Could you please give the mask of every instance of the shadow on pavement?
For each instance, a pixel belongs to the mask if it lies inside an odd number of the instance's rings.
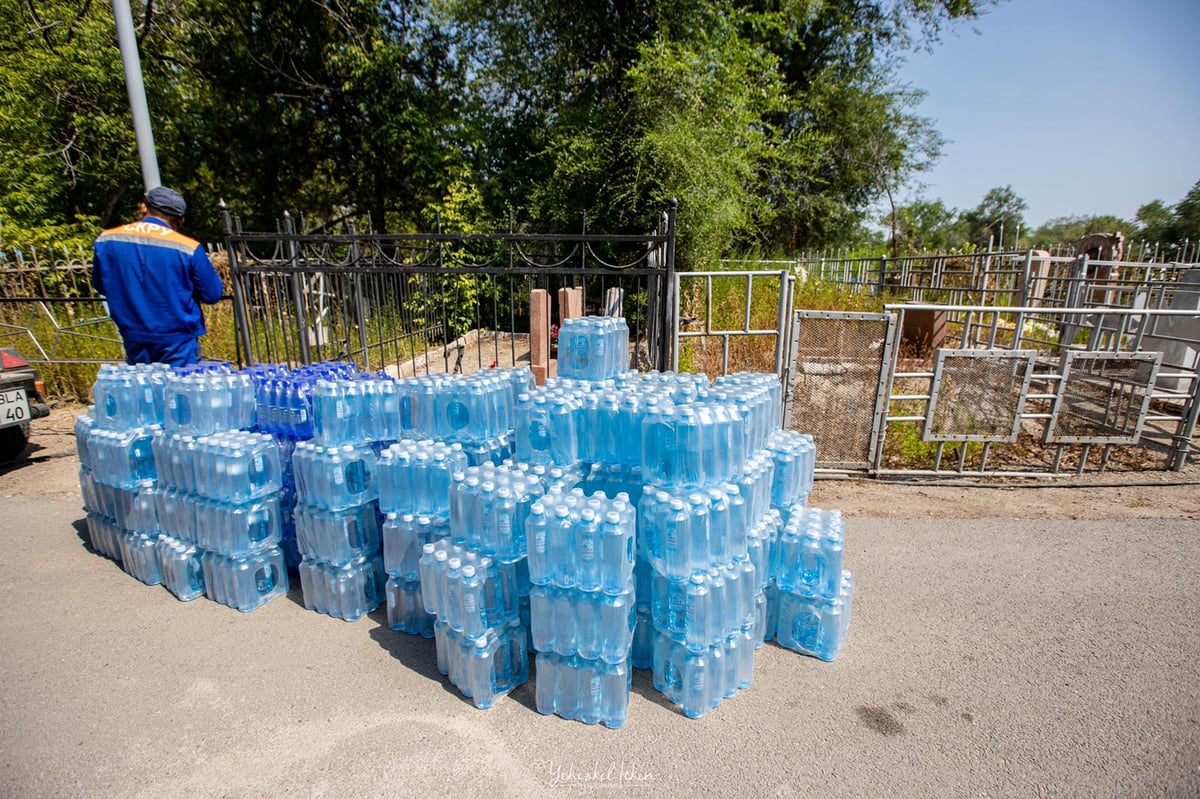
[[[467,704],[472,704],[471,700],[463,695],[437,668],[436,647],[434,639],[392,630],[388,626],[386,602],[368,614],[368,619],[376,624],[369,631],[369,635],[377,644],[394,658],[411,671],[439,685],[445,691],[452,694]]]

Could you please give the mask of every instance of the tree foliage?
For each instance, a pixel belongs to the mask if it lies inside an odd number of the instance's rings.
[[[1188,192],[1176,205],[1169,207],[1161,200],[1155,200],[1140,207],[1136,214],[1138,238],[1147,242],[1180,244],[1186,241],[1193,243],[1200,241],[1200,181],[1196,181]]]
[[[545,230],[646,230],[669,199],[678,197],[683,261],[706,264],[733,247],[798,248],[844,243],[856,237],[873,204],[894,194],[939,155],[941,141],[931,123],[914,112],[920,92],[895,84],[896,60],[913,48],[932,46],[947,25],[975,17],[995,0],[613,0],[603,3],[466,0],[291,2],[287,0],[158,0],[133,6],[163,180],[188,194],[192,232],[219,236],[218,200],[225,199],[248,228],[270,228],[282,210],[305,211],[312,226],[335,220],[351,207],[379,231],[428,226],[428,210],[452,196],[473,198],[482,227],[516,215],[518,224]],[[141,183],[109,5],[95,0],[0,0],[0,68],[0,232],[55,225],[94,229],[136,212]]]
[[[1023,241],[1030,246],[1036,248],[1044,248],[1056,245],[1073,243],[1090,234],[1097,233],[1122,233],[1129,241],[1133,236],[1136,229],[1135,223],[1112,215],[1076,215],[1051,219],[1032,232]]]

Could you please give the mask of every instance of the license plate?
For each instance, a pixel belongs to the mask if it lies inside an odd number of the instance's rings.
[[[0,428],[25,423],[30,420],[30,413],[25,388],[17,388],[0,391]]]

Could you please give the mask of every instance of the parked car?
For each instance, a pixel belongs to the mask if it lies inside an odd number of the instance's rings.
[[[15,459],[24,453],[29,440],[31,421],[48,415],[50,411],[45,401],[44,385],[38,371],[13,349],[2,348],[0,352],[0,463]]]

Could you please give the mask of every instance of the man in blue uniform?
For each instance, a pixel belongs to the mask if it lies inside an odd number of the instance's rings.
[[[110,315],[121,334],[128,364],[160,362],[179,366],[199,362],[197,337],[207,333],[199,303],[217,303],[223,294],[223,285],[200,243],[177,232],[186,212],[186,201],[176,190],[158,186],[148,191],[141,206],[142,220],[104,231],[94,243],[92,285],[107,299]]]

